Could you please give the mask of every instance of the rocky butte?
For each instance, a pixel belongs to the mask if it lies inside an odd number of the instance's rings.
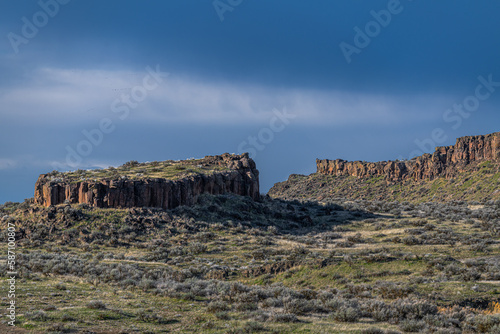
[[[452,178],[465,169],[469,165],[485,161],[500,162],[500,131],[492,134],[476,136],[470,136],[458,138],[455,145],[436,148],[434,154],[425,154],[407,161],[392,161],[370,162],[353,161],[351,162],[340,159],[332,160],[321,160],[317,159],[317,173],[326,175],[366,177],[371,176],[382,176],[388,181],[397,181],[412,180],[416,181],[423,180],[432,180],[439,177]]]
[[[107,169],[69,172],[65,173],[54,172],[40,175],[35,185],[35,203],[45,206],[67,203],[76,204],[84,203],[95,207],[108,208],[153,207],[168,209],[183,205],[191,205],[195,203],[198,196],[205,193],[214,195],[230,193],[258,199],[260,195],[259,190],[259,173],[253,160],[249,158],[247,153],[236,155],[226,153],[218,156],[207,156],[202,159],[178,161],[170,161],[143,163],[132,161],[117,168],[111,167]]]
[[[439,147],[431,154],[424,154],[407,161],[386,161],[374,162],[335,160],[316,160],[317,172],[309,175],[291,174],[287,180],[276,184],[269,190],[269,196],[289,200],[312,200],[323,201],[338,198],[356,200],[396,201],[407,202],[453,201],[453,200],[483,202],[493,200],[500,200],[500,132],[492,134],[457,138],[455,145]]]

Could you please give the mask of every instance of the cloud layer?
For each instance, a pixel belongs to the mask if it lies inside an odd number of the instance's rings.
[[[202,80],[194,78],[170,75],[157,88],[147,92],[147,96],[131,111],[130,119],[146,122],[217,124],[242,124],[267,122],[272,116],[273,109],[285,109],[295,115],[305,124],[330,124],[334,126],[340,126],[352,124],[407,124],[411,122],[429,120],[435,118],[440,106],[450,99],[442,96],[380,95],[346,91],[291,88],[281,88]],[[5,88],[0,96],[3,117],[7,119],[23,119],[28,122],[57,122],[59,125],[97,120],[104,117],[117,118],[112,108],[113,103],[128,98],[135,87],[140,87],[147,72],[89,70],[42,68],[33,73],[22,85]]]

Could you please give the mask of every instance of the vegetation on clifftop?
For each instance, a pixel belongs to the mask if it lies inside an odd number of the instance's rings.
[[[78,182],[90,180],[117,179],[129,179],[136,180],[150,178],[150,179],[161,178],[174,180],[197,174],[211,174],[222,171],[227,171],[231,170],[227,166],[208,164],[204,163],[204,159],[194,159],[190,160],[177,161],[171,160],[159,162],[158,161],[142,163],[135,161],[130,161],[118,167],[110,167],[106,169],[82,170],[78,170],[70,172],[60,172],[54,171],[50,173],[55,182]]]

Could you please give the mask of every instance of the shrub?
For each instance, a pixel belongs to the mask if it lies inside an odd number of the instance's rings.
[[[143,279],[139,284],[138,286],[145,291],[156,288],[156,283],[154,280],[148,279]]]
[[[348,242],[355,243],[363,243],[364,241],[364,240],[361,235],[361,233],[357,233],[354,235],[349,236],[346,238]]]
[[[153,310],[149,309],[147,310],[140,310],[136,315],[140,321],[146,322],[149,323],[163,323],[165,322],[163,318],[154,313]]]
[[[284,301],[284,312],[298,315],[302,315],[306,314],[310,312],[314,309],[311,301],[306,300],[302,299],[291,299],[290,297],[286,297],[288,298]]]
[[[335,247],[338,248],[349,248],[354,246],[354,243],[350,241],[340,241],[336,243],[335,242]]]
[[[203,253],[207,251],[207,245],[198,242],[194,242],[188,246],[189,252],[192,254],[198,254]]]
[[[71,328],[61,323],[53,323],[55,324],[51,324],[48,328],[49,332],[57,333],[61,333],[70,332],[71,330]]]
[[[383,334],[386,333],[382,330],[377,328],[372,328],[374,327],[366,329],[365,329],[360,332],[363,334]]]
[[[490,330],[495,327],[498,327],[500,324],[500,318],[495,316],[485,315],[478,315],[470,319],[473,321],[470,321],[474,327],[476,327],[477,331],[481,333],[497,333]]]
[[[406,245],[417,245],[421,243],[421,241],[416,237],[412,235],[408,236],[407,236],[402,239],[401,238],[401,242],[405,244]]]
[[[407,297],[411,293],[415,290],[409,286],[401,285],[391,282],[385,281],[381,281],[376,283],[376,290],[383,298],[390,299],[394,299]]]
[[[405,332],[415,333],[420,332],[422,332],[426,325],[424,321],[410,320],[403,320],[399,325],[400,329]]]
[[[265,327],[260,323],[255,321],[249,321],[244,325],[242,329],[244,333],[254,333],[262,331],[265,331]]]
[[[71,321],[75,321],[76,319],[72,317],[72,316],[66,313],[65,312],[62,316],[61,320],[67,322]]]
[[[106,309],[106,305],[101,301],[97,300],[93,300],[87,303],[87,308],[94,309]]]
[[[231,308],[229,306],[226,302],[222,301],[213,301],[209,303],[207,308],[207,312],[214,313],[220,312],[227,311]]]
[[[129,161],[123,164],[121,167],[133,167],[139,165],[139,162],[135,160],[130,160],[132,161]]]
[[[267,229],[268,233],[269,233],[273,235],[277,235],[279,231],[277,227],[275,226],[269,226]]]
[[[59,290],[67,290],[67,288],[63,283],[59,282],[60,283],[57,283],[54,287]]]
[[[238,311],[242,312],[249,311],[253,311],[258,309],[257,304],[253,303],[249,303],[243,302],[244,303],[240,303],[236,304],[235,309]]]
[[[43,311],[41,310],[37,310],[39,311],[26,312],[25,314],[25,318],[29,320],[38,321],[47,321],[49,318],[47,314]]]
[[[45,306],[43,310],[46,311],[53,311],[57,310],[57,307],[53,305],[49,305]]]
[[[215,315],[218,319],[223,320],[230,320],[230,317],[228,312],[224,311],[222,312],[217,312]]]
[[[277,313],[273,312],[269,318],[270,319],[267,321],[283,323],[297,322],[299,321],[295,314],[285,313]]]
[[[361,316],[361,313],[359,309],[352,307],[348,307],[346,308],[342,307],[335,311],[332,316],[336,320],[342,322],[357,322]]]

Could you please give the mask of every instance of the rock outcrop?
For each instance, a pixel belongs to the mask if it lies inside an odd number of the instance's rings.
[[[500,132],[489,134],[490,135],[470,136],[458,138],[455,145],[451,146],[437,147],[433,154],[425,154],[407,161],[393,161],[367,162],[355,161],[351,162],[340,159],[334,160],[321,160],[317,159],[317,172],[325,175],[346,176],[366,177],[371,176],[382,176],[388,181],[395,182],[405,180],[432,180],[439,177],[451,178],[471,164],[486,161],[500,162]]]
[[[35,203],[45,206],[61,204],[65,202],[74,203],[84,203],[95,207],[108,208],[154,207],[168,209],[183,205],[191,205],[195,203],[198,196],[205,193],[214,195],[229,193],[245,196],[249,196],[254,199],[258,199],[260,195],[259,190],[259,173],[254,162],[246,153],[241,155],[225,154],[217,156],[206,156],[200,163],[204,165],[220,166],[226,169],[209,174],[197,174],[174,180],[162,178],[146,178],[135,180],[124,178],[77,181],[71,181],[57,178],[50,174],[40,175],[35,186]]]

